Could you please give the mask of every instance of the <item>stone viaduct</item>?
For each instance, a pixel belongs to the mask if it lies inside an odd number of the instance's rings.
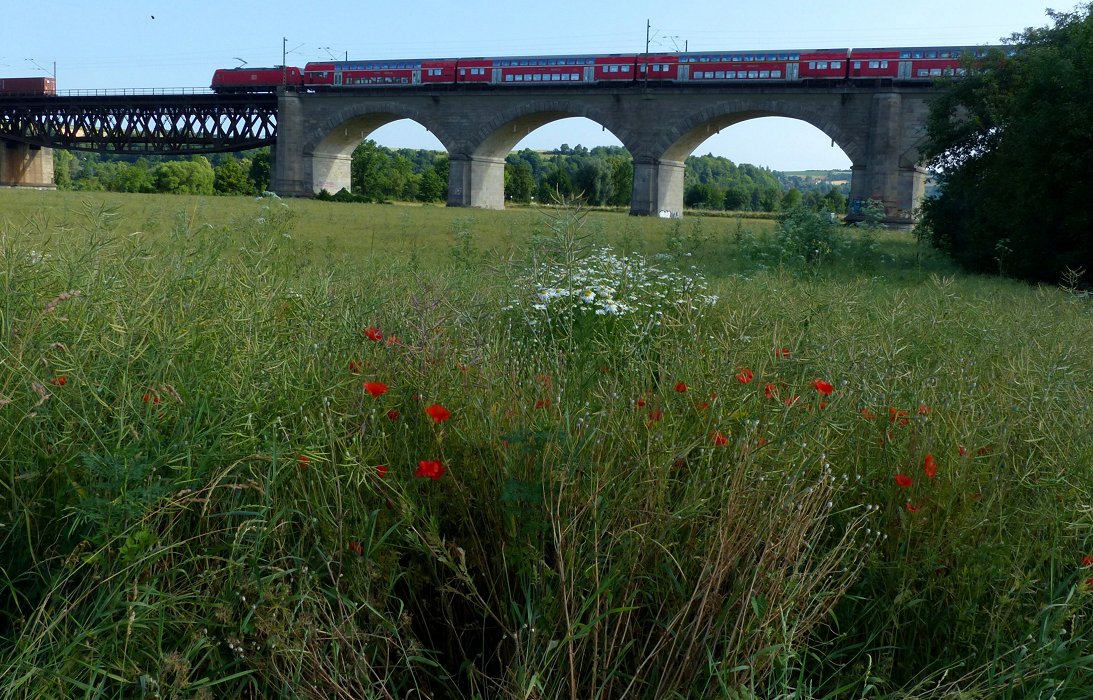
[[[924,194],[925,172],[918,162],[932,87],[840,87],[762,86],[712,90],[704,88],[589,88],[506,90],[386,92],[382,94],[340,93],[301,94],[286,92],[279,97],[277,134],[271,190],[287,196],[310,196],[324,189],[332,193],[350,186],[351,151],[381,125],[408,117],[432,132],[448,152],[450,163],[448,205],[497,209],[504,208],[504,161],[514,146],[530,132],[547,123],[569,117],[586,117],[612,133],[634,156],[634,179],[631,214],[682,213],[684,161],[702,142],[720,130],[749,119],[775,115],[802,120],[818,128],[840,146],[852,162],[851,203],[875,199],[883,203],[888,223],[910,225]]]

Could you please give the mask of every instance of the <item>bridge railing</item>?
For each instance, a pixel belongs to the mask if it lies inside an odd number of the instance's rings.
[[[160,95],[178,95],[182,94],[195,95],[209,95],[214,94],[211,88],[205,87],[172,87],[158,88],[126,88],[58,90],[56,96],[137,96]]]

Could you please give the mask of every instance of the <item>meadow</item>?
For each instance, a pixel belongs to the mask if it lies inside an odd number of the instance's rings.
[[[294,200],[0,191],[0,693],[3,697],[244,698],[1086,698],[1093,683],[1093,300],[1075,284],[1044,288],[962,274],[906,233],[843,227],[801,212],[777,222],[723,218],[647,219],[565,206],[500,212]]]

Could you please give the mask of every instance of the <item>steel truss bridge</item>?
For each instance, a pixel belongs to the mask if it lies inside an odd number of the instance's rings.
[[[181,155],[237,151],[272,145],[276,138],[277,96],[273,94],[218,94],[193,92],[188,94],[112,94],[0,97],[0,139],[46,148],[135,155]]]

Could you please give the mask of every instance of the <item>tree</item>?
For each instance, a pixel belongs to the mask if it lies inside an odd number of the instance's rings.
[[[248,176],[256,192],[263,192],[268,190],[271,182],[272,160],[269,148],[260,151],[255,154],[251,161]]]
[[[223,159],[214,169],[214,190],[220,194],[254,194],[254,186],[248,177],[247,172],[239,161],[233,157]]]
[[[535,189],[535,182],[530,165],[523,160],[514,165],[505,164],[511,175],[508,181],[507,194],[513,201],[525,203],[529,202]]]
[[[194,156],[188,160],[169,161],[158,164],[152,174],[154,183],[155,191],[160,192],[180,194],[200,194],[209,195],[213,194],[214,172],[209,160],[203,156]]]
[[[1055,25],[1031,29],[1013,36],[1014,50],[1009,57],[997,51],[963,77],[953,82],[931,108],[924,155],[938,174],[941,194],[925,202],[921,233],[932,245],[946,252],[969,271],[1006,273],[1029,281],[1058,282],[1067,270],[1093,269],[1093,202],[1090,198],[1089,162],[1093,162],[1093,132],[1088,128],[1093,115],[1089,78],[1093,73],[1093,20],[1090,3],[1071,13],[1048,12]]]

